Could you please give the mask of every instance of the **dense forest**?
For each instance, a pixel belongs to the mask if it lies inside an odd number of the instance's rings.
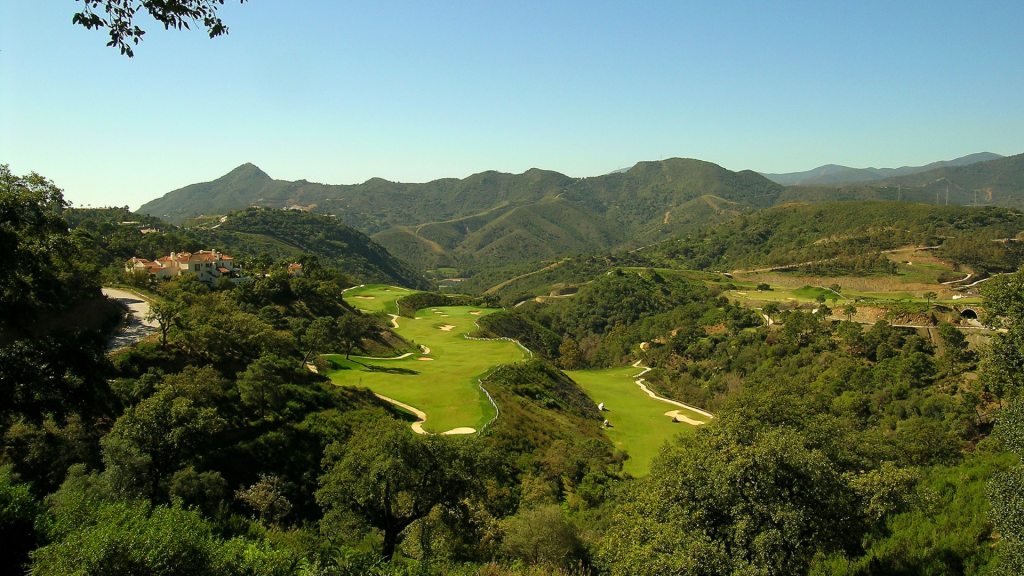
[[[59,314],[99,291],[99,268],[82,265],[92,253],[118,258],[120,227],[81,222],[71,231],[60,190],[40,176],[17,177],[4,167],[0,180],[0,240],[19,260],[49,263],[4,268],[0,360],[0,533],[6,543],[3,569],[37,574],[442,574],[533,575],[1019,574],[1024,566],[1021,370],[1024,360],[1024,272],[993,279],[986,287],[985,322],[997,328],[987,347],[972,349],[956,326],[940,325],[937,338],[881,322],[869,327],[799,310],[753,310],[736,305],[719,288],[652,270],[626,271],[605,260],[580,259],[545,272],[583,280],[574,297],[531,302],[486,317],[479,335],[517,338],[537,353],[533,359],[496,368],[483,379],[502,413],[482,434],[462,437],[412,434],[407,416],[360,387],[335,386],[323,374],[328,349],[387,356],[411,347],[390,330],[384,316],[358,313],[341,298],[355,272],[311,258],[301,278],[272,267],[251,283],[211,288],[188,278],[143,287],[162,329],[157,339],[108,355],[104,344],[110,329],[57,325],[30,337],[22,330],[43,314]],[[714,421],[663,445],[647,476],[636,478],[622,470],[630,456],[608,441],[595,403],[561,370],[621,366],[640,361],[652,368],[647,379],[659,393],[714,410]],[[148,249],[189,248],[190,237],[169,230]],[[447,295],[414,294],[406,309],[447,303]],[[937,235],[957,225],[952,215],[921,232]],[[1005,210],[984,216],[1003,234]],[[127,233],[133,251],[144,240]]]

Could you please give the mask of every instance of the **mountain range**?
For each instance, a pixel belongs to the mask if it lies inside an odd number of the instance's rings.
[[[423,183],[396,183],[377,178],[355,185],[329,185],[302,181],[277,181],[252,164],[243,165],[215,181],[183,187],[142,206],[139,211],[180,224],[201,215],[221,214],[252,206],[295,209],[333,215],[337,220],[367,234],[392,253],[421,270],[485,263],[489,266],[555,258],[566,254],[636,248],[729,220],[735,216],[784,203],[855,200],[904,200],[931,204],[947,202],[956,205],[1024,206],[1024,154],[946,166],[906,175],[907,169],[895,169],[886,179],[848,184],[784,186],[750,170],[734,172],[709,162],[680,158],[638,163],[627,171],[586,178],[575,178],[551,171],[532,169],[518,175],[489,171],[458,179],[444,179]]]
[[[906,166],[899,168],[854,168],[833,164],[824,165],[808,171],[788,173],[760,173],[765,177],[777,183],[788,186],[793,185],[811,186],[844,183],[869,182],[924,172],[944,167],[966,165],[1003,158],[1003,156],[987,152],[981,152],[946,161],[940,161],[921,166]]]

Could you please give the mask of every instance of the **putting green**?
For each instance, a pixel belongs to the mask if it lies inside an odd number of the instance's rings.
[[[635,476],[642,476],[648,474],[650,463],[665,442],[680,433],[691,433],[697,427],[684,423],[676,423],[665,413],[674,410],[681,410],[687,418],[707,422],[707,417],[651,398],[637,386],[633,378],[642,372],[643,368],[628,367],[599,370],[571,371],[565,372],[583,388],[596,403],[604,403],[606,410],[603,414],[612,426],[604,430],[617,448],[627,451],[630,457],[624,465],[624,470]]]
[[[414,319],[402,317],[397,319],[399,327],[393,331],[415,344],[427,347],[430,354],[418,352],[401,359],[374,359],[354,357],[346,361],[342,355],[327,355],[341,368],[327,373],[336,384],[366,387],[377,393],[410,405],[426,413],[427,419],[422,428],[429,432],[438,433],[461,427],[470,427],[478,430],[496,415],[494,409],[478,385],[478,381],[490,368],[524,359],[525,351],[510,341],[482,341],[465,339],[464,335],[475,330],[475,320],[498,310],[461,306],[428,308],[417,311]],[[367,287],[346,292],[345,299],[354,306],[366,310],[387,310],[398,297],[409,292],[392,287]],[[354,298],[369,295],[380,296],[374,300]]]
[[[355,308],[368,312],[375,312],[382,311],[389,314],[399,314],[395,302],[399,297],[413,293],[411,290],[394,286],[380,285],[365,285],[347,290],[344,294],[344,299]]]

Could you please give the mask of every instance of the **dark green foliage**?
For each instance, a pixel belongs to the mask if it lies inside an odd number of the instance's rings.
[[[83,10],[74,14],[71,22],[89,29],[108,29],[110,40],[106,46],[118,48],[123,56],[133,57],[133,45],[137,46],[146,32],[136,24],[135,17],[137,12],[144,11],[166,28],[189,29],[190,24],[197,25],[200,21],[211,38],[226,34],[229,30],[216,13],[218,8],[225,0],[204,1],[200,0],[84,0]],[[96,14],[97,10],[105,15]]]
[[[511,311],[501,311],[484,316],[478,322],[480,337],[497,337],[510,338],[518,341],[528,349],[550,361],[560,355],[559,348],[562,342],[562,337],[534,321],[521,314]]]
[[[535,359],[524,363],[500,368],[488,379],[488,383],[494,383],[519,396],[530,398],[533,402],[546,408],[566,412],[578,417],[596,420],[601,419],[594,403],[578,385],[555,367],[543,360]]]
[[[36,542],[33,525],[40,505],[31,493],[28,485],[18,482],[18,478],[12,472],[10,466],[0,466],[0,538],[4,543],[4,552],[0,557],[0,571],[6,574],[23,573],[31,550],[35,548]]]
[[[0,165],[0,250],[4,255],[4,264],[0,269],[0,335],[7,331],[24,331],[40,313],[64,311],[80,300],[98,294],[99,284],[92,263],[84,259],[79,239],[69,233],[67,223],[61,216],[65,203],[62,191],[46,178],[34,173],[24,177],[13,176],[8,165]]]
[[[399,310],[399,314],[408,317],[413,317],[416,311],[428,307],[481,305],[485,304],[479,299],[463,295],[450,295],[428,292],[418,292],[399,298],[396,302]]]
[[[321,265],[338,268],[365,283],[386,283],[415,288],[425,288],[427,284],[424,278],[365,235],[331,217],[300,211],[251,208],[227,214],[226,220],[215,228],[190,228],[189,233],[204,243],[217,246],[226,253],[268,254],[274,259],[298,259],[305,254],[315,255]]]
[[[427,516],[436,506],[455,506],[475,488],[477,459],[465,440],[438,436],[416,436],[403,423],[381,418],[359,430],[345,444],[335,443],[326,449],[324,465],[326,473],[321,477],[317,500],[328,512],[328,523],[332,512],[336,515],[351,513],[383,534],[382,554],[386,559],[392,556],[399,541],[399,535],[412,523]]]
[[[240,538],[225,540],[216,536],[211,527],[197,512],[139,502],[106,502],[96,496],[78,469],[69,478],[62,489],[48,500],[48,508],[40,524],[48,544],[34,552],[31,573],[38,576],[81,574],[110,575],[131,574],[182,575],[290,574],[297,562],[289,553],[273,549],[266,541],[253,541]]]

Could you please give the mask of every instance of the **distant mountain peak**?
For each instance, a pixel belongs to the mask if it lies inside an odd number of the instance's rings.
[[[260,180],[271,180],[273,179],[253,163],[244,163],[216,180],[221,181],[231,181]]]

